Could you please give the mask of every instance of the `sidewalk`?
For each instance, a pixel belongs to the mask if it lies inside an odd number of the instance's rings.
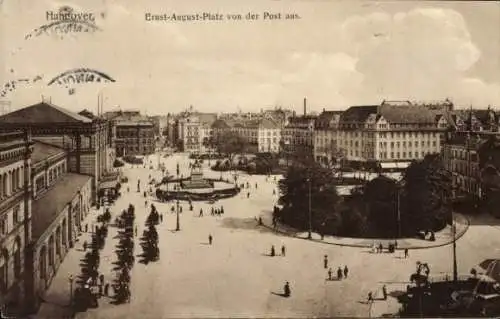
[[[312,239],[308,239],[308,232],[298,231],[289,226],[278,224],[276,228],[272,228],[272,217],[270,213],[265,215],[261,215],[263,226],[284,235],[301,239],[314,241],[319,243],[350,247],[371,248],[374,243],[378,245],[380,242],[386,249],[390,243],[394,243],[394,239],[360,238],[341,237],[326,235],[322,239],[318,233],[312,233]],[[397,249],[420,249],[433,248],[447,245],[453,242],[452,226],[448,225],[443,229],[435,234],[435,241],[424,240],[415,238],[401,238],[396,241],[398,245]],[[454,213],[456,225],[456,239],[461,238],[468,229],[470,222],[466,217],[458,213]]]
[[[70,286],[68,278],[71,274],[75,280],[80,273],[80,260],[84,257],[83,244],[84,241],[91,242],[91,225],[96,224],[96,219],[98,215],[102,210],[97,211],[95,207],[91,207],[90,212],[82,222],[83,228],[85,224],[89,224],[89,232],[82,232],[77,238],[73,248],[69,250],[57,271],[43,297],[44,301],[41,304],[37,314],[31,318],[43,319],[66,318],[74,318],[73,310],[69,307],[70,297]],[[73,290],[77,283],[73,282]]]

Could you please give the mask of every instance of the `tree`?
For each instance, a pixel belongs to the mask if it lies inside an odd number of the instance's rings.
[[[307,229],[309,224],[309,184],[311,192],[311,207],[312,225],[314,229],[323,231],[329,220],[333,224],[332,214],[335,212],[336,206],[339,199],[335,184],[335,179],[331,171],[322,167],[313,161],[310,165],[293,165],[289,167],[284,179],[279,182],[280,193],[282,194],[279,201],[283,208],[277,216],[283,223],[288,224],[301,229]]]
[[[238,134],[230,131],[224,131],[217,137],[215,147],[219,154],[225,154],[229,159],[231,167],[233,163],[233,159],[235,155],[244,153],[248,146],[248,142],[245,138]]]
[[[368,213],[367,216],[370,223],[375,234],[384,237],[394,237],[398,235],[397,214],[397,185],[395,180],[384,176],[379,176],[366,184],[364,191],[364,197],[363,199],[367,206]]]
[[[450,206],[451,196],[451,173],[445,169],[439,155],[438,154],[428,155],[421,161],[414,161],[407,169],[403,178],[403,192],[401,198],[401,213],[402,231],[407,234],[413,235],[415,231],[437,230],[445,226],[445,224],[451,222]]]

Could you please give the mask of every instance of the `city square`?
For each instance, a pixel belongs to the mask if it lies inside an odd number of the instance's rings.
[[[170,212],[174,202],[162,203],[149,196],[146,209],[142,192],[149,177],[161,179],[162,171],[128,165],[122,169],[130,181],[122,186],[123,194],[110,209],[113,215],[132,204],[136,207],[136,222],[140,235],[151,204],[155,205],[164,218],[158,227],[159,236],[160,260],[146,265],[136,263],[131,272],[131,302],[124,305],[112,305],[109,298],[103,297],[99,300],[99,307],[77,314],[77,318],[95,318],[142,317],[147,318],[170,317],[281,317],[379,316],[396,313],[400,306],[394,297],[382,300],[382,286],[386,284],[389,295],[404,291],[417,261],[429,263],[432,275],[438,277],[452,272],[452,254],[451,245],[434,248],[410,250],[409,257],[403,259],[402,250],[392,254],[372,254],[369,248],[352,247],[333,245],[280,235],[267,228],[258,225],[257,218],[275,204],[277,197],[272,191],[277,187],[273,177],[238,175],[238,181],[250,183],[250,197],[246,198],[246,190],[233,198],[219,201],[214,204],[194,202],[193,211],[189,211],[187,202],[181,202],[184,211],[180,215],[180,231],[175,232],[176,214]],[[478,225],[472,223],[468,230],[457,242],[458,268],[460,274],[467,274],[483,260],[499,254],[500,226]],[[84,233],[76,244],[77,250],[62,264],[47,293],[39,314],[40,318],[50,318],[54,311],[67,311],[64,306],[70,301],[68,276],[79,274],[78,261],[83,254],[78,249],[88,235]],[[110,228],[99,271],[108,279],[112,279],[111,263],[114,258],[114,237],[116,230]],[[182,175],[189,175],[189,160],[185,154],[175,154],[161,160],[169,172],[174,172],[179,162]],[[328,274],[323,264],[323,255],[328,255],[329,268],[349,266],[349,277],[340,281],[327,281]],[[272,244],[278,252],[283,244],[286,248],[286,256],[268,257]],[[216,217],[209,214],[211,206],[224,206],[224,215]],[[281,297],[285,281],[291,282],[291,298]],[[204,164],[204,175],[220,178],[220,173],[212,171]],[[375,295],[375,301],[371,307],[366,301],[369,291]],[[157,155],[150,155],[149,160],[157,167]],[[141,180],[141,192],[136,191],[136,180]],[[208,244],[208,235],[213,235],[213,245]],[[199,218],[200,208],[205,214]],[[229,172],[222,177],[233,177]],[[130,193],[124,191],[130,185]]]

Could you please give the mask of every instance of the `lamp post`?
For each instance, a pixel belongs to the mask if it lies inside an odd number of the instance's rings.
[[[401,238],[401,216],[400,203],[400,199],[401,185],[398,185],[397,188],[397,212],[398,234],[398,238]]]
[[[69,275],[68,279],[70,287],[69,286],[70,291],[70,295],[69,306],[72,306],[73,304],[73,282],[74,280],[73,275]]]
[[[312,237],[312,217],[311,192],[311,178],[309,178],[307,179],[308,185],[308,208],[309,226],[308,235],[308,239],[311,239]]]
[[[179,210],[179,200],[177,200],[176,207],[177,205],[176,214],[176,231],[180,231],[180,227]]]

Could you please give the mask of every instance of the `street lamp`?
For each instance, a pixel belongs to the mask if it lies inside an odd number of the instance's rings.
[[[176,231],[180,231],[180,227],[179,210],[179,201],[178,199],[176,205],[177,203],[176,218]]]
[[[308,208],[309,226],[308,235],[308,239],[311,239],[312,237],[312,217],[311,198],[311,178],[309,178],[307,179],[308,185]]]
[[[451,202],[450,200],[450,205],[452,224],[452,230],[453,240],[452,244],[453,252],[453,280],[455,284],[457,283],[458,279],[457,260],[456,241],[456,225],[455,221],[454,216],[452,201]],[[455,198],[455,188],[454,179],[452,179],[452,200]]]
[[[69,275],[68,279],[70,286],[70,298],[69,305],[72,306],[73,304],[73,282],[74,280],[73,275]]]

